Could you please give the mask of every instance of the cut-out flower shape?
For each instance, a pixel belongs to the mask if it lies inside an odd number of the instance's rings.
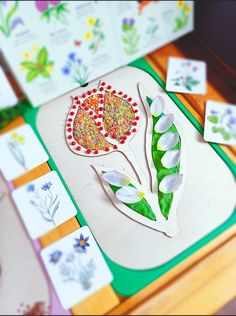
[[[179,141],[179,135],[177,133],[171,132],[165,132],[159,139],[157,145],[157,149],[162,151],[166,151],[173,148]]]
[[[180,159],[181,153],[179,149],[174,149],[176,150],[170,150],[166,151],[166,152],[161,159],[161,162],[164,167],[168,169],[172,168],[180,164]]]
[[[153,116],[156,117],[160,115],[163,111],[164,107],[164,100],[162,96],[157,96],[151,103],[150,107],[150,111]]]
[[[127,176],[115,170],[113,171],[109,171],[104,173],[102,177],[106,182],[112,185],[119,187],[127,186],[131,181]]]
[[[86,248],[90,246],[89,242],[88,244],[89,236],[85,238],[84,237],[82,233],[80,236],[80,238],[75,238],[75,242],[77,243],[74,244],[74,248],[75,250],[79,250],[86,251]]]
[[[144,198],[144,192],[140,191],[137,190],[137,189],[130,186],[125,186],[121,188],[116,192],[116,196],[121,202],[130,204],[139,202],[140,201]]]
[[[172,114],[165,114],[167,115],[163,115],[156,123],[154,128],[156,133],[163,133],[165,132],[173,125],[174,121],[174,115]]]
[[[162,192],[166,194],[169,193],[171,193],[177,190],[181,184],[183,180],[183,175],[181,174],[171,174],[166,176],[161,180],[161,181],[159,185],[159,189],[161,193]]]
[[[58,263],[63,253],[61,251],[57,250],[55,251],[54,252],[50,254],[50,258],[49,262],[54,264]]]

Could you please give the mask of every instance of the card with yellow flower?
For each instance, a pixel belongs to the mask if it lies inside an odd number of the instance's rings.
[[[6,180],[10,181],[20,176],[48,160],[48,156],[33,131],[30,125],[26,124],[15,129],[0,136],[0,168]]]

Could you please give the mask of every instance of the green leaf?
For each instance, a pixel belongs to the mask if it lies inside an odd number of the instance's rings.
[[[40,71],[40,74],[45,78],[49,78],[50,76],[50,75],[46,69],[44,69]]]
[[[207,120],[212,123],[215,124],[217,124],[219,120],[217,116],[215,115],[209,115],[208,117],[207,115]]]
[[[134,211],[140,214],[141,215],[146,217],[150,219],[151,220],[156,221],[156,217],[149,204],[145,198],[142,199],[142,200],[136,203],[132,203],[130,204],[124,203],[125,205]],[[121,188],[116,186],[110,185],[109,185],[114,193],[118,190]],[[135,188],[135,186],[131,184],[128,185]]]
[[[37,59],[37,64],[42,65],[40,66],[45,66],[47,62],[48,57],[48,53],[45,47],[44,47],[38,52]]]
[[[26,77],[26,81],[29,82],[30,82],[37,77],[39,73],[38,70],[33,70],[33,69],[29,71]]]
[[[185,85],[186,89],[190,91],[192,91],[192,89],[191,85],[186,82]]]
[[[213,133],[219,133],[220,132],[220,128],[219,128],[215,126],[214,125],[211,129]]]
[[[34,62],[25,61],[23,62],[21,62],[21,66],[25,67],[27,69],[32,70],[33,69],[37,69],[37,64],[33,63]]]
[[[180,169],[179,165],[169,169],[163,167],[162,162],[161,164],[161,159],[165,153],[165,151],[161,151],[157,150],[157,143],[162,134],[160,133],[156,133],[154,132],[154,128],[157,122],[163,115],[164,114],[162,114],[157,117],[153,117],[153,126],[152,147],[152,154],[153,162],[157,171],[157,183],[161,183],[159,182],[167,175],[173,174],[175,173],[179,173]],[[164,217],[168,218],[170,211],[174,195],[175,194],[171,193],[166,194],[159,191],[158,192],[158,198],[161,211]],[[178,132],[177,128],[173,124],[169,129],[168,131],[173,132]],[[179,141],[173,149],[180,149],[181,147],[181,141]],[[147,97],[147,101],[150,106],[152,102],[152,100],[151,99]]]
[[[6,20],[6,26],[7,24],[9,31],[10,29],[10,23],[11,19],[16,12],[18,8],[19,4],[19,2],[17,1],[15,1],[15,4],[12,8],[7,15]]]

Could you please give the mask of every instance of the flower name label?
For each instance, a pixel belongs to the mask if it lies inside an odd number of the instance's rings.
[[[231,145],[236,145],[236,106],[231,104],[223,103],[212,101],[207,101],[205,115],[205,117],[204,140],[216,143],[221,143]]]
[[[20,176],[34,168],[40,165],[48,160],[48,156],[33,131],[30,125],[26,124],[15,129],[0,136],[0,167],[6,180],[10,181]]]
[[[66,191],[59,177],[55,171],[53,171],[13,191],[12,196],[28,231],[28,232],[32,239],[36,239],[76,215],[77,211]]]
[[[206,94],[206,63],[202,61],[193,60],[181,58],[169,57],[167,77],[166,90],[168,91],[184,93],[199,94]]]
[[[105,262],[105,261],[88,227],[85,226],[47,247],[41,253],[42,259],[61,303],[65,309],[69,308],[83,300],[105,286],[112,282],[113,277]]]

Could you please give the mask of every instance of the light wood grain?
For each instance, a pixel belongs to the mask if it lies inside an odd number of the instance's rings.
[[[149,285],[138,293],[127,299],[123,302],[118,307],[111,311],[109,315],[125,315],[130,313],[135,310],[136,306],[140,306],[140,309],[147,302],[153,298],[158,298],[167,286],[171,293],[172,286],[179,282],[182,278],[198,264],[207,260],[209,254],[214,254],[214,252],[224,246],[227,242],[232,240],[236,235],[236,226],[233,226],[220,235],[219,237],[210,242],[176,266],[168,272]],[[200,272],[198,277],[201,279],[201,273],[206,274],[209,272],[203,267]],[[188,289],[185,291],[180,291],[183,298],[188,294]],[[216,291],[212,287],[211,291]],[[169,300],[165,304],[169,305]],[[230,269],[234,269],[233,265]],[[225,258],[227,263],[228,258]],[[215,261],[216,266],[218,261]]]
[[[110,311],[113,308],[119,304],[119,300],[117,295],[114,295],[114,291],[110,285],[108,285],[98,292],[94,294],[87,299],[72,308],[71,310],[74,315],[103,315]]]
[[[130,315],[210,315],[215,312],[236,295],[236,283],[232,280],[236,280],[236,269],[234,268],[236,260],[236,237],[202,261],[189,271],[177,281],[165,288],[159,295],[149,299],[141,306],[133,309]]]

